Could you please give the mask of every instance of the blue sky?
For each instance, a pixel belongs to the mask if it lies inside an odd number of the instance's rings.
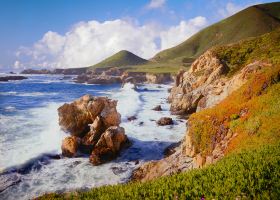
[[[252,4],[270,2],[265,0],[189,0],[104,0],[100,1],[94,0],[0,0],[0,25],[1,29],[0,34],[0,70],[17,70],[30,67],[43,67],[47,68],[58,67],[77,67],[93,64],[114,53],[121,49],[126,48],[146,58],[151,57],[160,50],[173,46],[186,39],[191,35],[204,27],[224,18]],[[77,54],[77,58],[68,58]],[[172,38],[178,36],[177,41]]]

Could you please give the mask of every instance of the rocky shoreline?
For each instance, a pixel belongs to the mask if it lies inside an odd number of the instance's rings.
[[[77,76],[74,81],[77,83],[98,84],[116,84],[114,83],[124,84],[128,82],[130,82],[134,84],[144,83],[163,84],[169,83],[173,81],[173,77],[170,73],[154,74],[143,72],[130,72],[123,69],[115,68],[109,68],[107,69],[98,69],[91,71],[87,72]]]
[[[208,108],[215,106],[240,87],[252,76],[250,75],[257,73],[265,67],[270,66],[268,63],[255,61],[247,65],[237,73],[232,76],[226,76],[229,69],[227,65],[217,57],[214,51],[209,50],[195,60],[188,71],[181,71],[176,75],[175,83],[170,92],[168,100],[171,105],[170,110],[172,114],[185,116],[199,111]],[[172,150],[171,154],[161,160],[147,162],[135,170],[132,174],[131,179],[134,181],[140,181],[142,182],[150,180],[163,176],[170,175],[194,168],[199,168],[214,163],[223,157],[229,143],[236,135],[229,130],[225,129],[221,124],[219,132],[223,135],[223,139],[219,140],[214,144],[213,149],[210,155],[205,157],[195,150],[190,134],[190,127],[193,125],[188,120],[188,125],[185,136],[181,142],[181,144]]]
[[[0,82],[7,82],[11,80],[20,80],[29,79],[27,77],[23,76],[6,76],[4,77],[0,77]]]

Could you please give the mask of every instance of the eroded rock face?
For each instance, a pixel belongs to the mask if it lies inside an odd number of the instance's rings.
[[[197,111],[214,106],[224,99],[234,91],[239,88],[248,80],[250,76],[268,65],[267,63],[256,61],[246,66],[234,75],[230,77],[225,76],[229,68],[225,65],[209,50],[195,61],[188,72],[182,70],[178,74],[175,80],[175,86],[171,89],[169,99],[171,106],[171,111],[176,114],[190,114]],[[221,125],[218,135],[223,139],[215,141],[212,152],[205,157],[202,156],[200,152],[196,151],[189,135],[189,130],[187,130],[181,145],[176,149],[168,150],[168,156],[160,160],[145,163],[133,172],[132,176],[132,180],[137,180],[144,181],[151,180],[155,178],[180,172],[193,168],[198,168],[215,162],[223,157],[229,143],[236,135]],[[191,127],[190,121],[187,127]],[[242,111],[243,113],[247,111]]]
[[[174,148],[174,153],[158,161],[153,161],[147,162],[142,165],[135,170],[133,172],[131,177],[132,181],[139,181],[143,182],[155,179],[164,176],[166,176],[178,173],[194,168],[193,163],[193,159],[189,157],[185,156],[182,146],[180,146],[175,149]]]
[[[116,111],[117,101],[112,100],[105,97],[94,97],[90,95],[86,95],[70,104],[65,104],[58,109],[59,117],[59,123],[63,130],[70,132],[71,136],[64,138],[62,145],[62,155],[69,157],[75,157],[78,151],[84,153],[91,154],[90,159],[95,166],[115,158],[128,140],[122,127],[118,127],[121,121],[121,115]]]
[[[208,50],[196,60],[191,66],[190,70],[186,72],[182,70],[177,75],[175,82],[175,86],[172,88],[168,99],[171,104],[171,108],[170,109],[173,114],[190,114],[203,109],[207,108],[212,107],[222,101],[226,97],[245,83],[249,79],[250,74],[254,73],[262,68],[266,64],[259,62],[255,62],[251,64],[244,67],[240,72],[236,74],[232,77],[225,76],[229,69],[223,62],[219,60],[211,50]]]

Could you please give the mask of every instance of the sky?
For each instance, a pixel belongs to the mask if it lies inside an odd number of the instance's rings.
[[[128,50],[148,60],[161,50],[175,46],[200,30],[249,6],[260,3],[273,2],[265,0],[0,0],[0,72],[7,71],[20,71],[27,68],[37,69],[42,68],[48,69],[82,67],[92,65],[121,50]]]

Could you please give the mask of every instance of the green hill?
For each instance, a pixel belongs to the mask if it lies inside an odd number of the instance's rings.
[[[98,63],[94,65],[89,67],[90,71],[92,69],[99,68],[118,67],[124,67],[134,65],[144,64],[148,61],[128,51],[124,50],[122,50],[115,54]]]
[[[172,48],[163,51],[154,56],[153,60],[154,60],[160,63],[166,62],[183,63],[183,61],[187,62],[193,58],[196,58],[210,48],[216,45],[221,45],[228,44],[239,41],[246,38],[258,36],[271,31],[280,26],[280,2],[276,3],[271,3],[252,6],[246,9],[241,11],[234,15],[208,27],[200,31],[184,42]]]

